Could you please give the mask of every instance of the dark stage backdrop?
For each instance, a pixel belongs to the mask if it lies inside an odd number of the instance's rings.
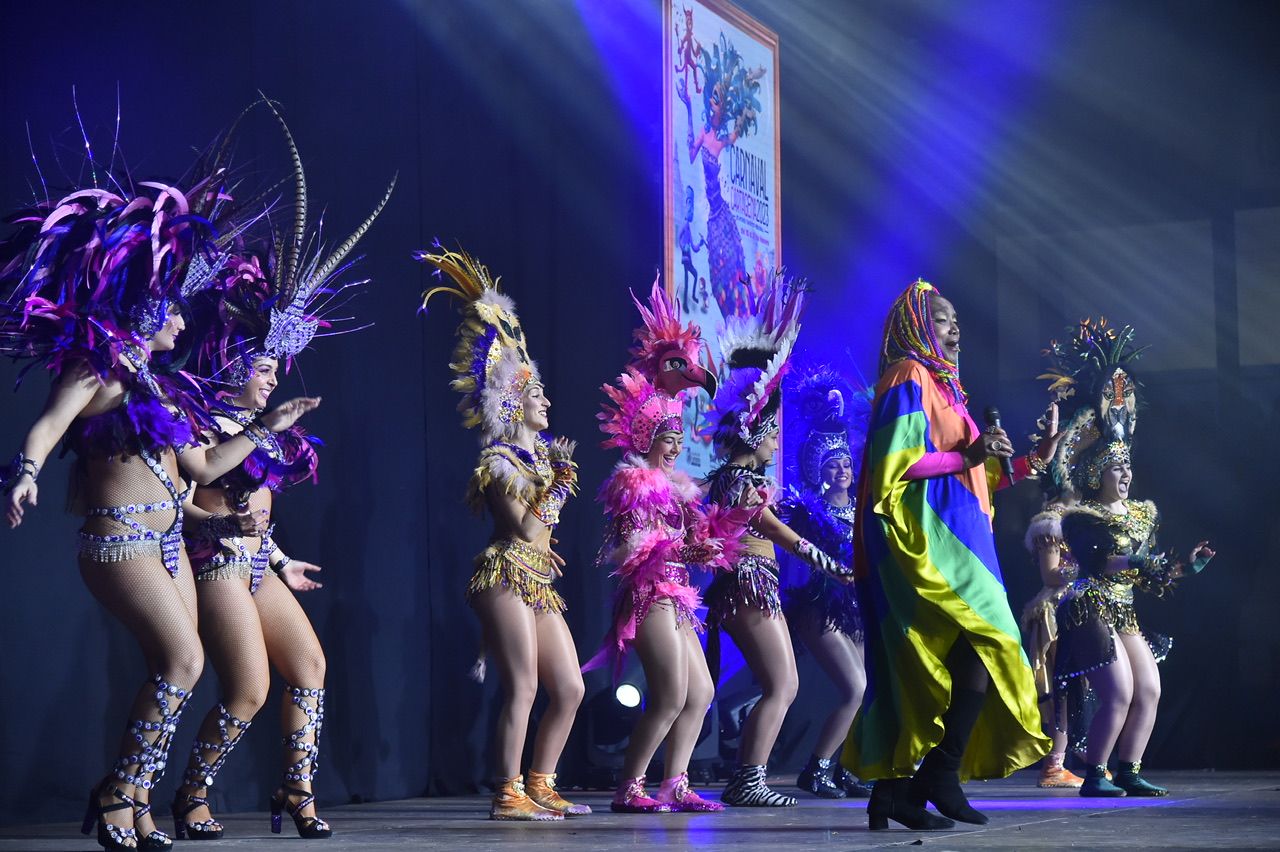
[[[109,146],[119,90],[120,147],[136,175],[173,176],[261,90],[281,102],[307,166],[313,203],[336,238],[361,219],[397,170],[398,192],[362,244],[362,272],[375,280],[355,306],[373,330],[321,342],[282,386],[280,398],[305,390],[326,398],[307,425],[326,440],[319,486],[295,488],[278,503],[279,539],[288,553],[323,565],[325,588],[302,598],[328,653],[329,701],[318,786],[322,803],[473,791],[483,782],[498,685],[467,680],[479,633],[461,593],[487,531],[459,503],[477,445],[458,425],[446,366],[455,318],[443,301],[425,318],[415,312],[427,278],[408,255],[436,237],[465,246],[505,278],[548,382],[554,428],[579,439],[584,495],[567,507],[560,532],[570,624],[584,658],[604,633],[611,582],[592,564],[602,524],[591,498],[613,458],[595,447],[598,387],[618,372],[635,318],[625,288],[647,285],[661,260],[660,8],[655,1],[404,2],[308,2],[5,4],[0,50],[0,196],[8,208],[29,196],[33,180],[26,126],[50,184],[65,185],[80,175],[71,90],[101,151]],[[977,407],[999,401],[1009,422],[1029,424],[1038,407],[1036,348],[1075,316],[1061,306],[1074,276],[1061,251],[1041,250],[1033,274],[1010,273],[1010,241],[1089,248],[1127,245],[1123,228],[1164,222],[1207,221],[1209,265],[1195,274],[1166,260],[1153,277],[1127,267],[1108,287],[1145,289],[1129,317],[1149,343],[1175,351],[1191,342],[1167,333],[1171,307],[1209,292],[1197,362],[1151,372],[1136,461],[1136,493],[1160,501],[1171,541],[1183,549],[1204,531],[1223,555],[1170,601],[1142,601],[1153,623],[1177,636],[1149,765],[1218,768],[1276,766],[1280,746],[1270,710],[1280,678],[1280,639],[1275,622],[1274,452],[1280,382],[1265,324],[1254,323],[1253,358],[1241,366],[1240,280],[1274,280],[1270,241],[1238,234],[1236,211],[1280,206],[1274,14],[1264,2],[987,2],[960,21],[944,2],[742,2],[781,38],[785,259],[815,283],[804,351],[870,373],[886,304],[916,274],[936,280],[959,306],[966,334],[965,373]],[[68,818],[107,765],[143,669],[132,640],[93,603],[76,574],[72,537],[78,521],[61,511],[67,462],[46,468],[39,506],[18,531],[0,533],[5,593],[0,624],[0,822]],[[260,808],[278,777],[277,700],[272,699],[219,778],[218,809]],[[808,753],[829,689],[806,657],[802,691],[781,736],[775,767],[794,768]],[[1027,490],[1001,498],[998,526],[1014,608],[1038,586],[1019,540],[1036,498]],[[280,133],[260,114],[242,132],[239,162],[251,181],[285,173]],[[16,449],[48,386],[38,374],[2,402],[0,448]],[[156,800],[171,793],[199,717],[217,698],[216,677],[205,672]],[[565,783],[585,776],[584,725],[579,724],[561,767]],[[587,699],[606,685],[590,677]]]

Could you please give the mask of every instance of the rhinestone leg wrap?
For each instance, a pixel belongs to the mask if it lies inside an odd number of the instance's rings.
[[[239,740],[250,727],[251,721],[241,720],[230,713],[224,704],[219,703],[211,712],[193,744],[190,759],[183,777],[184,783],[194,788],[207,788],[213,786],[215,778]],[[216,718],[218,742],[206,741],[200,739],[212,718]],[[212,755],[212,761],[208,762],[205,755]]]
[[[318,768],[318,743],[324,720],[324,688],[300,688],[286,684],[285,699],[304,714],[307,721],[300,727],[285,734],[283,742],[288,758],[296,754],[301,755],[294,762],[285,767],[284,778],[286,782],[311,782]]]
[[[114,776],[121,781],[149,791],[162,775],[166,767],[168,754],[179,719],[189,696],[189,691],[166,682],[160,674],[152,677],[155,719],[134,719],[129,724],[128,733],[137,745],[137,751],[118,757],[113,769]]]

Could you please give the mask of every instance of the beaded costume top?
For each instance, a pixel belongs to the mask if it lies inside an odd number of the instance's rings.
[[[466,503],[477,514],[483,514],[486,508],[485,492],[492,485],[499,485],[502,491],[529,506],[536,506],[562,481],[567,484],[571,495],[577,492],[577,465],[571,461],[562,462],[564,473],[559,473],[548,452],[549,442],[545,436],[539,434],[535,440],[535,451],[531,453],[515,444],[499,441],[484,447],[467,486]],[[544,518],[548,525],[558,524],[558,514],[554,519]]]

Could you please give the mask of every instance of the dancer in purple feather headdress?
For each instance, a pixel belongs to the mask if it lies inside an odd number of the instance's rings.
[[[199,388],[189,376],[166,370],[156,355],[173,349],[185,326],[182,303],[210,283],[218,261],[211,222],[224,198],[217,164],[188,190],[157,183],[76,189],[58,200],[39,202],[11,218],[19,227],[0,247],[0,353],[46,367],[54,382],[48,403],[29,431],[7,477],[6,516],[14,528],[38,499],[37,479],[48,456],[63,437],[76,455],[71,504],[86,517],[78,536],[80,573],[93,596],[136,637],[151,675],[133,700],[127,731],[109,773],[90,793],[85,832],[97,824],[97,841],[106,849],[164,848],[172,844],[150,818],[149,791],[164,769],[178,719],[204,664],[196,628],[194,583],[182,540],[183,513],[190,491],[183,473],[205,482],[232,470],[273,430],[287,429],[313,403],[297,399],[268,414],[243,436],[209,447],[198,442],[209,416]]]
[[[788,388],[788,399],[796,402],[787,409],[787,426],[799,439],[787,443],[799,447],[789,460],[788,472],[799,485],[791,487],[782,502],[781,515],[794,531],[846,564],[852,564],[855,511],[854,474],[860,460],[870,395],[858,392],[843,376],[828,367],[814,370]],[[837,701],[832,702],[808,762],[797,780],[797,786],[822,798],[866,797],[871,791],[840,766],[834,755],[840,749],[861,703],[866,680],[863,658],[863,625],[854,587],[785,555],[780,558],[797,564],[791,576],[804,579],[784,590],[784,610],[792,630],[836,688]]]
[[[721,797],[726,804],[748,807],[794,807],[798,799],[775,792],[766,784],[766,766],[788,708],[799,689],[795,656],[781,602],[775,546],[800,558],[812,569],[844,581],[851,581],[851,569],[796,533],[774,514],[778,483],[764,472],[778,449],[780,385],[800,328],[799,317],[803,303],[802,286],[778,276],[767,285],[754,315],[732,319],[720,336],[722,357],[730,373],[716,394],[707,428],[725,462],[708,476],[710,501],[725,507],[757,508],[757,514],[742,538],[742,552],[728,571],[717,576],[706,593],[709,628],[724,627],[742,652],[763,691],[743,726],[739,765]]]
[[[301,837],[331,837],[329,825],[316,816],[313,782],[324,715],[325,654],[306,614],[290,591],[307,591],[321,586],[306,575],[320,567],[287,557],[273,539],[271,511],[275,494],[294,484],[315,478],[318,460],[310,437],[296,426],[255,441],[256,449],[233,469],[196,491],[193,503],[210,514],[202,523],[187,523],[187,543],[196,579],[201,637],[223,692],[200,726],[172,809],[178,838],[215,839],[224,832],[209,810],[208,789],[267,697],[273,665],[286,680],[282,703],[283,781],[271,798],[272,831],[281,831],[282,811],[288,810]],[[193,310],[202,345],[197,356],[200,371],[223,389],[212,407],[212,436],[225,443],[253,429],[277,384],[278,373],[328,324],[320,315],[339,302],[346,287],[334,282],[350,264],[343,262],[390,197],[391,186],[370,216],[329,256],[302,257],[307,236],[305,179],[293,140],[281,119],[294,167],[293,231],[277,244],[231,250],[214,287],[197,300]],[[239,520],[247,515],[258,525],[247,536]]]

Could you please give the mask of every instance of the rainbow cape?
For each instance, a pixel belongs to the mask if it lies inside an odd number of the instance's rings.
[[[942,716],[950,702],[951,680],[943,662],[957,637],[966,636],[986,665],[992,681],[961,766],[962,779],[1003,777],[1048,753],[1051,741],[1042,734],[1032,670],[1021,644],[1017,622],[1009,606],[996,555],[990,496],[1002,477],[998,464],[929,479],[905,480],[902,475],[927,452],[960,450],[976,437],[976,427],[961,404],[918,362],[903,360],[886,369],[877,386],[860,484],[856,561],[858,591],[866,624],[867,689],[842,760],[863,779],[908,777],[943,734]]]

